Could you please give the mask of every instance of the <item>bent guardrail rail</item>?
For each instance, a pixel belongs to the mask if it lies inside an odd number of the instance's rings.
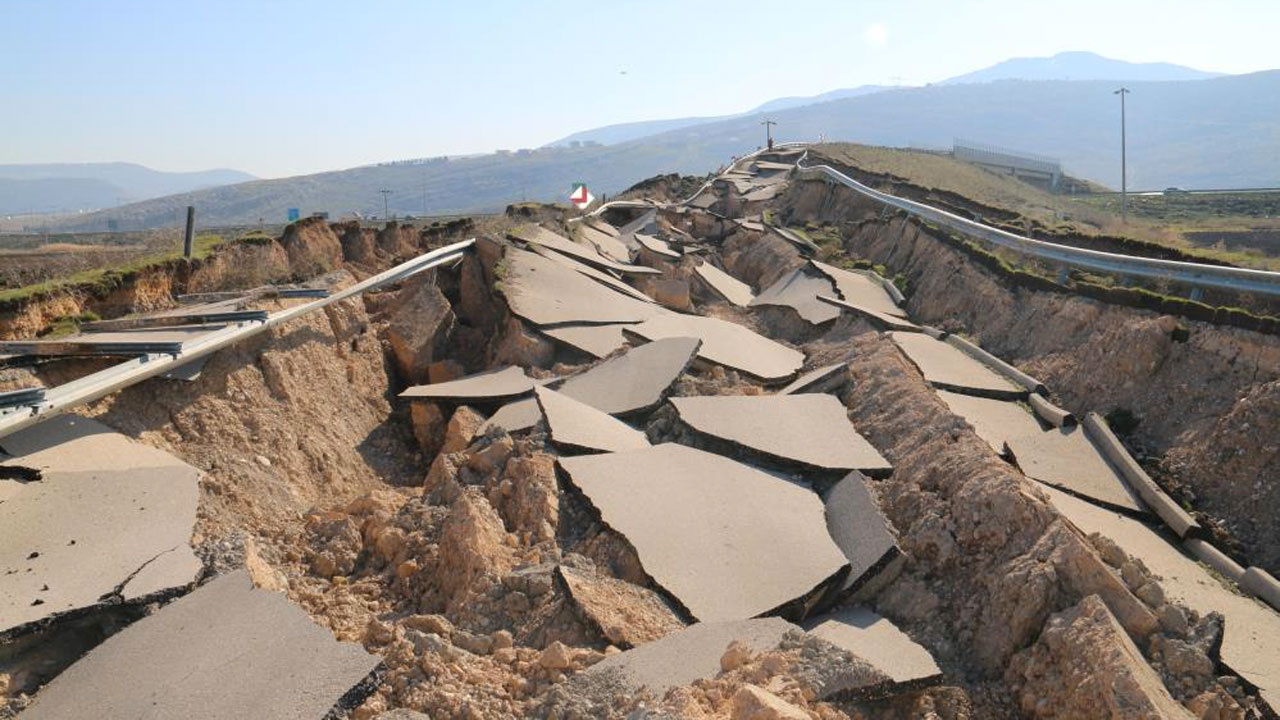
[[[1161,279],[1198,287],[1280,296],[1280,272],[1211,265],[1117,254],[1067,246],[1021,236],[976,222],[928,205],[878,191],[851,178],[828,165],[805,166],[797,163],[797,173],[803,177],[818,177],[844,186],[864,196],[951,230],[1032,257],[1075,268],[1113,275]]]
[[[176,353],[149,353],[55,387],[46,389],[41,400],[0,413],[0,438],[142,381],[169,371],[305,314],[378,287],[405,279],[422,271],[460,259],[475,242],[473,238],[428,252],[326,297],[270,314],[263,320],[254,320],[234,324],[183,344],[181,351]]]

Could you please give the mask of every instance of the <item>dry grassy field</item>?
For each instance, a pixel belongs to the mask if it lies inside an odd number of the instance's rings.
[[[1122,236],[1169,246],[1197,255],[1261,269],[1280,270],[1280,243],[1272,237],[1280,231],[1280,193],[1201,195],[1172,194],[1131,195],[1127,222],[1122,219],[1118,195],[1062,195],[1046,192],[1031,185],[940,154],[921,151],[839,143],[819,146],[819,152],[838,162],[875,173],[893,175],[915,185],[955,193],[987,205],[1013,211],[1053,229],[1086,234]]]

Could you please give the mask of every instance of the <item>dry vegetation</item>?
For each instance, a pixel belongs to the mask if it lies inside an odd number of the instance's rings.
[[[1201,196],[1132,196],[1129,222],[1122,221],[1117,196],[1074,196],[1050,194],[1033,186],[936,153],[852,144],[839,143],[820,146],[821,155],[871,173],[892,175],[914,185],[959,194],[983,204],[1015,212],[1050,229],[1092,235],[1122,236],[1169,246],[1193,254],[1259,269],[1280,269],[1280,251],[1238,246],[1229,248],[1221,242],[1204,248],[1192,242],[1188,234],[1211,232],[1280,231],[1280,219],[1276,211],[1276,195],[1229,195],[1227,201],[1212,202]]]

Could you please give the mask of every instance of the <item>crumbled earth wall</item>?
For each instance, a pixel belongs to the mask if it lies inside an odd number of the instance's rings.
[[[1139,422],[1125,438],[1131,450],[1175,496],[1222,525],[1236,540],[1249,563],[1280,573],[1280,528],[1269,509],[1280,505],[1280,337],[1172,317],[1075,296],[1008,287],[989,272],[906,218],[894,215],[883,221],[858,222],[879,217],[877,208],[822,183],[799,183],[787,198],[787,209],[796,216],[847,224],[843,245],[850,256],[885,265],[892,273],[904,276],[910,289],[908,308],[917,321],[968,334],[979,344],[1044,382],[1067,410],[1128,414]]]

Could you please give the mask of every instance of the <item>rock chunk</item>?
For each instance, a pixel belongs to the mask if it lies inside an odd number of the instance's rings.
[[[598,576],[561,565],[557,569],[557,574],[580,613],[588,622],[597,627],[611,644],[624,649],[647,644],[686,627],[661,596],[647,588],[607,576]]]
[[[1091,594],[1073,607],[1050,617],[1037,643],[1013,658],[1005,678],[1018,689],[1015,695],[1029,717],[1070,717],[1189,718],[1193,716],[1170,695],[1157,675],[1099,597]]]

